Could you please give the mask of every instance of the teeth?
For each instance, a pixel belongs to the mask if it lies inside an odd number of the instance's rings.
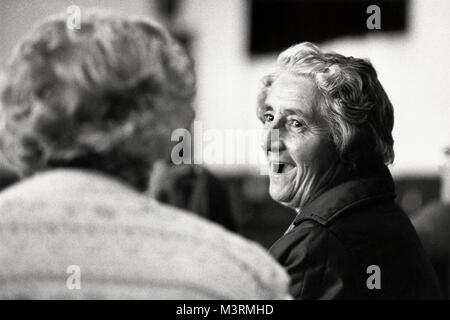
[[[271,166],[271,171],[274,173],[279,173],[279,163],[273,163],[272,161]]]

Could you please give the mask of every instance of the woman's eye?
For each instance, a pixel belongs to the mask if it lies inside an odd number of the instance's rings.
[[[274,117],[272,114],[267,113],[265,114],[264,115],[264,122],[269,122],[273,121]]]
[[[291,125],[296,128],[301,128],[305,125],[303,123],[297,120],[291,120]]]

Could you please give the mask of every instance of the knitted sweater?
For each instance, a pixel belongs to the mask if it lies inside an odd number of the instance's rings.
[[[278,299],[287,298],[288,277],[284,271],[261,247],[227,231],[190,213],[163,205],[140,194],[130,187],[116,180],[96,172],[60,169],[41,173],[5,189],[0,195],[0,298],[63,299]]]

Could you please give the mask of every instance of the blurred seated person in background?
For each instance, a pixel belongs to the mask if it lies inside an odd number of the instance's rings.
[[[82,11],[81,29],[67,29],[65,15],[55,16],[44,21],[20,42],[12,57],[1,83],[0,137],[2,149],[10,163],[23,177],[22,181],[2,191],[0,195],[0,275],[1,281],[0,298],[77,298],[214,299],[277,299],[287,297],[288,278],[284,270],[260,247],[190,213],[160,204],[144,195],[152,164],[170,154],[170,133],[176,128],[188,127],[194,116],[191,103],[194,93],[195,80],[192,63],[184,51],[164,30],[150,21],[97,11]],[[77,285],[76,276],[80,278],[80,290],[68,290]]]
[[[441,199],[437,201],[433,201],[429,203],[412,215],[411,220],[424,246],[425,250],[429,256],[438,276],[444,296],[448,299],[450,298],[450,146],[445,152],[447,160],[442,167],[441,176]]]
[[[441,298],[435,273],[407,216],[394,202],[395,194],[393,180],[386,165],[393,162],[394,157],[392,131],[394,122],[392,105],[380,82],[372,65],[365,60],[322,51],[312,43],[301,43],[279,54],[276,72],[265,76],[260,94],[257,112],[264,129],[263,147],[270,163],[270,193],[273,199],[296,210],[298,214],[285,234],[269,250],[286,269],[291,277],[291,294],[298,299],[428,299]]]
[[[422,242],[424,247],[430,258],[437,273],[441,288],[446,298],[450,298],[449,294],[450,284],[450,203],[444,203],[437,201],[428,204],[417,212],[411,217],[412,222]]]
[[[154,163],[150,181],[149,194],[159,201],[170,205],[196,213],[204,218],[222,225],[230,231],[237,232],[237,224],[232,213],[228,191],[225,186],[221,181],[205,168],[201,166],[184,164],[178,165],[173,165],[169,162],[161,160]]]

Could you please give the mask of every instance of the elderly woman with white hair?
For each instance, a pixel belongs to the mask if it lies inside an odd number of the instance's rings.
[[[80,29],[67,29],[65,14],[45,20],[20,42],[6,70],[0,89],[0,128],[1,148],[11,165],[23,177],[22,181],[4,190],[0,195],[0,298],[60,299],[65,298],[123,299],[276,299],[288,297],[286,272],[262,248],[192,214],[162,205],[141,193],[146,189],[150,171],[156,159],[167,158],[170,153],[170,134],[175,129],[189,126],[194,114],[191,104],[195,89],[193,65],[187,54],[162,28],[143,18],[133,18],[117,14],[86,10],[82,12]]]
[[[292,278],[291,293],[296,299],[431,299],[441,297],[435,274],[409,219],[395,203],[394,183],[387,167],[394,159],[392,131],[394,120],[393,106],[378,79],[377,74],[371,63],[365,60],[322,51],[312,43],[301,43],[279,54],[276,71],[263,78],[263,85],[259,95],[257,112],[264,129],[263,146],[270,164],[270,193],[273,199],[296,210],[297,214],[288,230],[270,249],[271,253],[286,269]]]

